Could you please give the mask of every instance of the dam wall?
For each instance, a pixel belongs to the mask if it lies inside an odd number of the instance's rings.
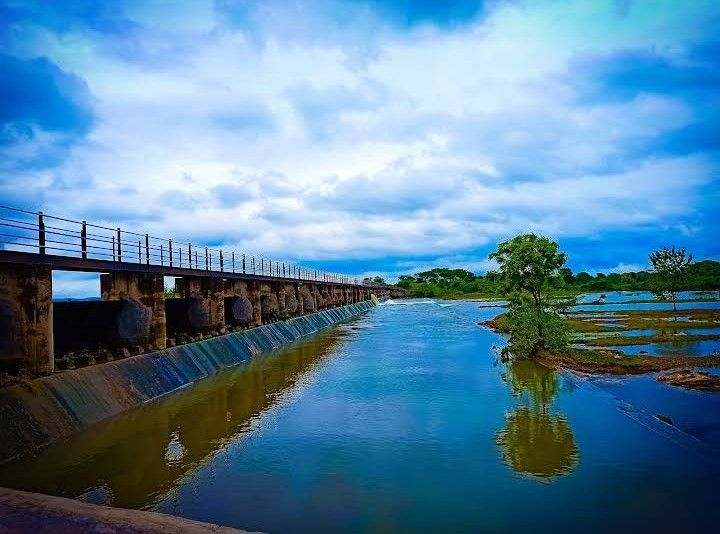
[[[124,412],[191,384],[196,381],[248,360],[256,355],[268,352],[351,318],[374,307],[373,301],[363,301],[233,333],[120,360],[50,375],[11,386],[0,390],[0,463],[56,441],[96,423]]]

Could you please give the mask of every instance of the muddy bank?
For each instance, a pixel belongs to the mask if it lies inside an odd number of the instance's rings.
[[[618,351],[581,349],[570,349],[564,353],[555,353],[543,352],[537,355],[537,361],[549,367],[571,370],[591,374],[633,375],[670,370],[685,367],[715,367],[720,366],[720,355],[714,355],[702,357],[688,356],[624,356]]]

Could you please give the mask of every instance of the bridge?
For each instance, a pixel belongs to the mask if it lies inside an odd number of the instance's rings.
[[[367,285],[350,276],[311,269],[286,262],[183,242],[7,206],[0,206],[0,370],[12,372],[23,370],[32,374],[47,374],[54,371],[56,358],[77,352],[128,355],[163,349],[178,343],[187,342],[370,299],[373,293],[379,297],[405,296],[403,291],[389,286]],[[100,300],[53,302],[52,275],[53,270],[100,273]],[[174,277],[174,291],[167,293],[165,277]]]

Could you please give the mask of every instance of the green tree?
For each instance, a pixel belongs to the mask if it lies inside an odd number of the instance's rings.
[[[558,244],[550,239],[530,233],[517,236],[509,240],[500,243],[497,250],[488,256],[498,262],[500,274],[509,289],[515,291],[526,291],[530,293],[537,309],[541,309],[544,304],[544,293],[552,278],[557,275],[567,260],[566,254],[560,252]]]
[[[654,277],[653,291],[658,298],[665,298],[670,297],[673,304],[673,310],[677,312],[676,301],[677,293],[680,291],[684,283],[688,268],[692,263],[693,259],[691,254],[688,254],[684,248],[675,249],[675,247],[669,248],[665,247],[650,254],[649,259],[651,264]]]
[[[558,244],[550,239],[532,234],[524,234],[499,244],[497,250],[488,257],[498,262],[500,274],[507,290],[517,293],[507,313],[507,323],[511,334],[508,349],[511,355],[523,357],[533,356],[543,349],[560,350],[567,346],[568,334],[565,322],[554,309],[549,309],[545,293],[552,280],[557,278],[568,257],[559,250]],[[530,303],[523,295],[530,294]]]
[[[507,352],[514,357],[525,358],[532,357],[542,350],[546,350],[558,352],[565,349],[569,341],[569,332],[565,321],[554,309],[537,309],[534,305],[527,302],[514,302],[510,306],[506,315],[506,327],[510,335]]]

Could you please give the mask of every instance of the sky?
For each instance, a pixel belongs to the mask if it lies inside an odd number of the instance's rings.
[[[480,272],[493,268],[486,258],[499,241],[527,231],[558,239],[574,271],[621,272],[646,268],[648,252],[663,246],[684,246],[698,258],[720,258],[720,4],[715,0],[552,0],[418,1],[348,0],[84,1],[43,2],[0,0],[0,203],[290,261],[346,274],[396,276],[443,265]],[[95,291],[96,283],[78,275],[60,282],[66,293]]]

